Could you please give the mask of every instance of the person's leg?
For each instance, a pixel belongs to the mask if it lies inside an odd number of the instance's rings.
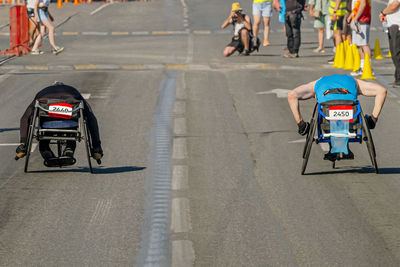
[[[400,85],[400,33],[399,29],[397,25],[393,25],[387,30],[389,30],[388,35],[390,52],[392,56],[392,60],[394,64],[395,68],[395,79],[394,83],[397,85]]]
[[[300,31],[301,25],[301,19],[302,17],[301,13],[297,13],[294,17],[293,26],[293,35],[294,41],[293,48],[294,54],[298,54],[301,43],[301,29]]]
[[[249,43],[250,39],[249,37],[249,33],[247,29],[242,29],[240,32],[242,44],[243,44],[245,51],[249,51]]]
[[[261,14],[256,15],[252,16],[254,17],[253,32],[253,36],[256,38],[258,37],[259,27],[261,20]]]
[[[40,46],[42,38],[45,34],[45,26],[41,23],[39,23],[40,34],[37,37],[32,48],[32,51],[37,51],[39,46]]]
[[[264,27],[264,45],[267,46],[269,45],[269,41],[270,25],[270,18],[268,17],[263,17]]]
[[[76,141],[68,140],[66,143],[66,147],[63,153],[63,156],[72,157],[73,157],[75,149],[76,149]]]
[[[324,28],[318,28],[318,40],[319,46],[318,48],[322,51],[324,47]]]
[[[49,41],[51,45],[54,48],[52,49],[57,49],[57,47],[55,43],[54,36],[54,27],[52,23],[48,20],[43,20],[42,22],[44,25],[49,31],[48,35],[49,39]]]
[[[290,54],[294,53],[293,50],[294,39],[293,38],[293,30],[291,22],[290,15],[286,15],[285,18],[285,27],[286,29],[287,45]]]
[[[226,46],[223,52],[223,55],[226,57],[228,57],[233,54],[236,50],[236,48],[231,46],[227,46],[227,48]]]

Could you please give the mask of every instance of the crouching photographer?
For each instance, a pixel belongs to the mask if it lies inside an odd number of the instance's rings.
[[[234,35],[231,42],[225,48],[223,52],[223,56],[227,57],[231,55],[237,50],[241,55],[247,56],[255,50],[259,51],[258,50],[260,42],[257,39],[257,46],[252,46],[252,42],[249,41],[252,39],[252,26],[250,17],[242,12],[242,8],[240,7],[239,3],[233,3],[231,11],[229,16],[220,27],[224,29],[230,25],[233,25]]]

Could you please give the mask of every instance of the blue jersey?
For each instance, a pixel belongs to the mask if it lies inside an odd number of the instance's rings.
[[[314,89],[316,98],[319,103],[323,103],[327,101],[334,100],[347,100],[356,101],[358,93],[358,87],[357,83],[355,79],[349,75],[333,74],[335,75],[325,76],[319,79],[316,83]]]

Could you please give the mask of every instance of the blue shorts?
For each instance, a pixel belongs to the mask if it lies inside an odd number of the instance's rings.
[[[272,13],[273,11],[272,6],[272,2],[267,0],[267,1],[261,3],[257,3],[253,2],[253,15],[261,15],[264,17],[268,17],[266,18],[272,17]]]
[[[37,22],[39,22],[49,20],[49,16],[47,10],[46,12],[39,8],[38,9],[38,17]]]

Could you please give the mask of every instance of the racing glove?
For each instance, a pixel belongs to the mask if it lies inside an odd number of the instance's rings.
[[[376,125],[377,120],[378,119],[374,117],[374,116],[366,114],[365,117],[365,119],[369,129],[374,129]]]
[[[26,154],[26,148],[25,144],[20,144],[16,149],[17,156],[16,154],[15,160],[17,160],[24,157]]]
[[[310,128],[310,123],[308,122],[304,122],[302,119],[298,124],[298,133],[303,136],[305,135],[309,132]]]

